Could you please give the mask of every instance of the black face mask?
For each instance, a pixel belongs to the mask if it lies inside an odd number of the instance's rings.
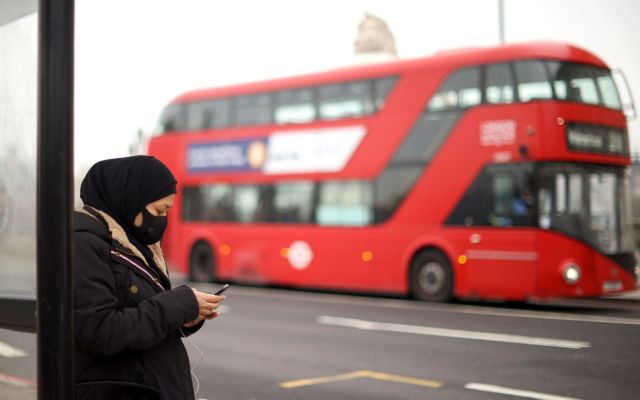
[[[167,216],[155,216],[149,213],[145,206],[142,210],[143,219],[140,227],[134,226],[134,230],[133,233],[138,240],[143,244],[148,245],[155,243],[161,240],[167,225]]]

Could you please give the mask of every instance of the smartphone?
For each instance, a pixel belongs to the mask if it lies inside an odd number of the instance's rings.
[[[224,284],[219,290],[214,293],[216,295],[220,295],[230,287],[230,285],[228,284]]]

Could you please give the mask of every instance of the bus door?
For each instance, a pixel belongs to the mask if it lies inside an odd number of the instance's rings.
[[[535,295],[537,280],[536,272],[539,258],[536,245],[534,197],[531,181],[531,165],[521,164],[502,164],[489,166],[479,177],[478,187],[481,187],[477,198],[485,200],[476,202],[477,221],[466,231],[468,235],[465,254],[467,258],[462,278],[468,293],[472,296],[503,299],[528,297]]]

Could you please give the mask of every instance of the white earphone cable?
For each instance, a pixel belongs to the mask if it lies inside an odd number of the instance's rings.
[[[180,331],[182,335],[200,355],[200,357],[193,365],[190,370],[190,372],[193,377],[195,381],[196,386],[194,391],[194,395],[197,395],[200,387],[199,379],[195,373],[197,367],[205,358],[204,354],[198,346],[188,337],[187,337],[180,327]]]

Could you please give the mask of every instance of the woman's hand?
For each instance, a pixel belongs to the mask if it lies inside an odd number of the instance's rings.
[[[220,296],[201,292],[194,288],[192,288],[198,302],[199,310],[198,317],[192,321],[187,322],[183,326],[187,328],[191,327],[206,319],[207,320],[215,318],[219,315],[218,309],[221,303],[225,298],[225,296]]]

